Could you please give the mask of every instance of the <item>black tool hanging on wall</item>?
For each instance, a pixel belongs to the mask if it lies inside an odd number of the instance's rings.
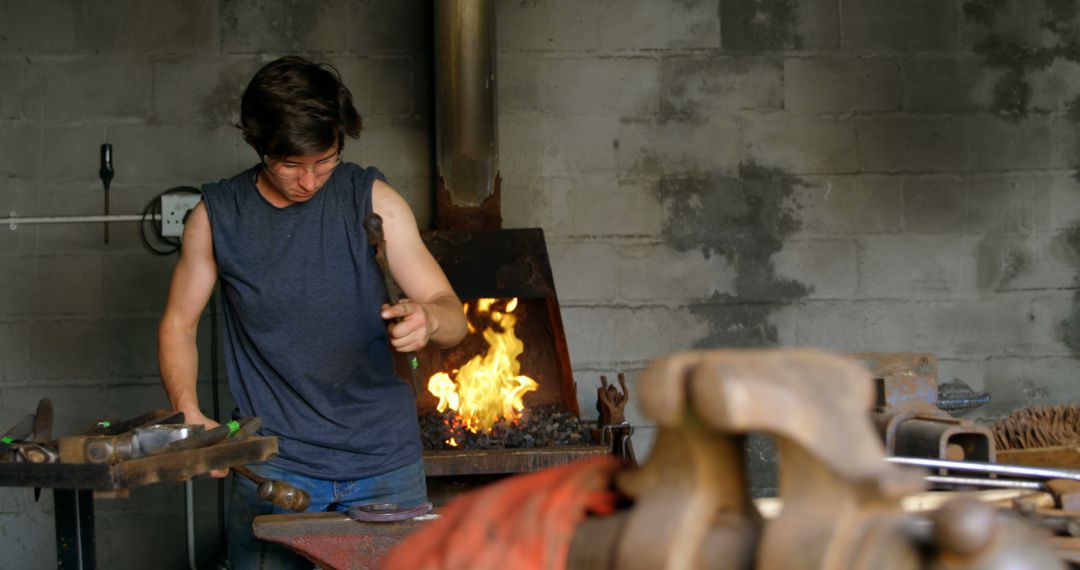
[[[109,215],[110,207],[110,185],[114,175],[112,163],[112,145],[108,143],[101,144],[101,154],[99,176],[104,185],[104,215]],[[103,223],[104,229],[104,243],[109,244],[109,224],[107,221]]]

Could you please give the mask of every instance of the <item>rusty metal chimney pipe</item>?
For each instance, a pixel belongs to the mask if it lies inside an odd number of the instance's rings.
[[[436,179],[437,183],[436,222],[438,229],[488,229],[501,227],[497,126],[494,35],[494,0],[435,0]]]

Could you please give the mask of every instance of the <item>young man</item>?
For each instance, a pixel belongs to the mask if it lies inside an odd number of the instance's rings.
[[[455,345],[467,332],[462,306],[442,271],[423,244],[411,209],[376,170],[341,161],[345,137],[358,137],[362,121],[335,69],[294,56],[272,61],[256,73],[242,97],[240,127],[260,162],[235,177],[203,186],[203,201],[190,213],[184,229],[183,246],[159,328],[159,358],[163,382],[173,408],[184,412],[189,423],[217,425],[201,412],[196,394],[197,365],[196,328],[217,281],[221,283],[225,361],[230,387],[241,417],[258,416],[263,420],[261,434],[278,436],[280,455],[251,469],[266,477],[289,482],[311,493],[311,511],[343,510],[354,504],[395,503],[407,508],[427,501],[414,397],[408,384],[394,373],[389,345],[401,352],[416,351],[431,342],[443,347]],[[253,516],[275,512],[274,506],[257,498],[252,482],[234,476],[229,525],[230,558],[234,569],[303,567],[303,560],[285,549],[256,540],[250,532]],[[382,305],[386,291],[362,222],[373,211],[382,217],[389,267],[409,301],[393,306]]]

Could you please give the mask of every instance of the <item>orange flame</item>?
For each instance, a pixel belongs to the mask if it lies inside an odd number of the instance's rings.
[[[468,430],[474,433],[490,431],[496,422],[503,418],[516,422],[520,419],[524,405],[523,398],[525,394],[538,389],[538,383],[527,376],[521,375],[518,357],[524,350],[524,344],[513,332],[518,318],[512,313],[519,301],[515,298],[510,300],[502,311],[492,309],[497,299],[478,299],[476,306],[477,314],[488,314],[491,321],[499,325],[500,331],[490,326],[481,333],[489,346],[485,354],[475,356],[458,370],[454,371],[454,378],[442,371],[430,377],[427,390],[439,398],[438,411],[453,410]],[[469,328],[473,332],[475,328],[470,321]]]

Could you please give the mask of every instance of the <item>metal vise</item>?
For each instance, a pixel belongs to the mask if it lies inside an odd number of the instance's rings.
[[[622,472],[615,481],[620,491],[634,500],[631,508],[613,516],[588,519],[579,526],[570,549],[567,568],[672,569],[718,568],[864,570],[932,568],[938,569],[1061,568],[1062,564],[1030,528],[999,515],[982,502],[955,502],[928,518],[902,512],[900,497],[922,488],[921,475],[889,463],[868,413],[873,403],[873,385],[866,370],[847,358],[806,350],[725,350],[679,354],[653,363],[638,380],[642,411],[661,428],[652,453],[643,467]],[[763,433],[775,439],[779,456],[782,511],[769,521],[758,512],[748,492],[743,454],[746,434]]]

